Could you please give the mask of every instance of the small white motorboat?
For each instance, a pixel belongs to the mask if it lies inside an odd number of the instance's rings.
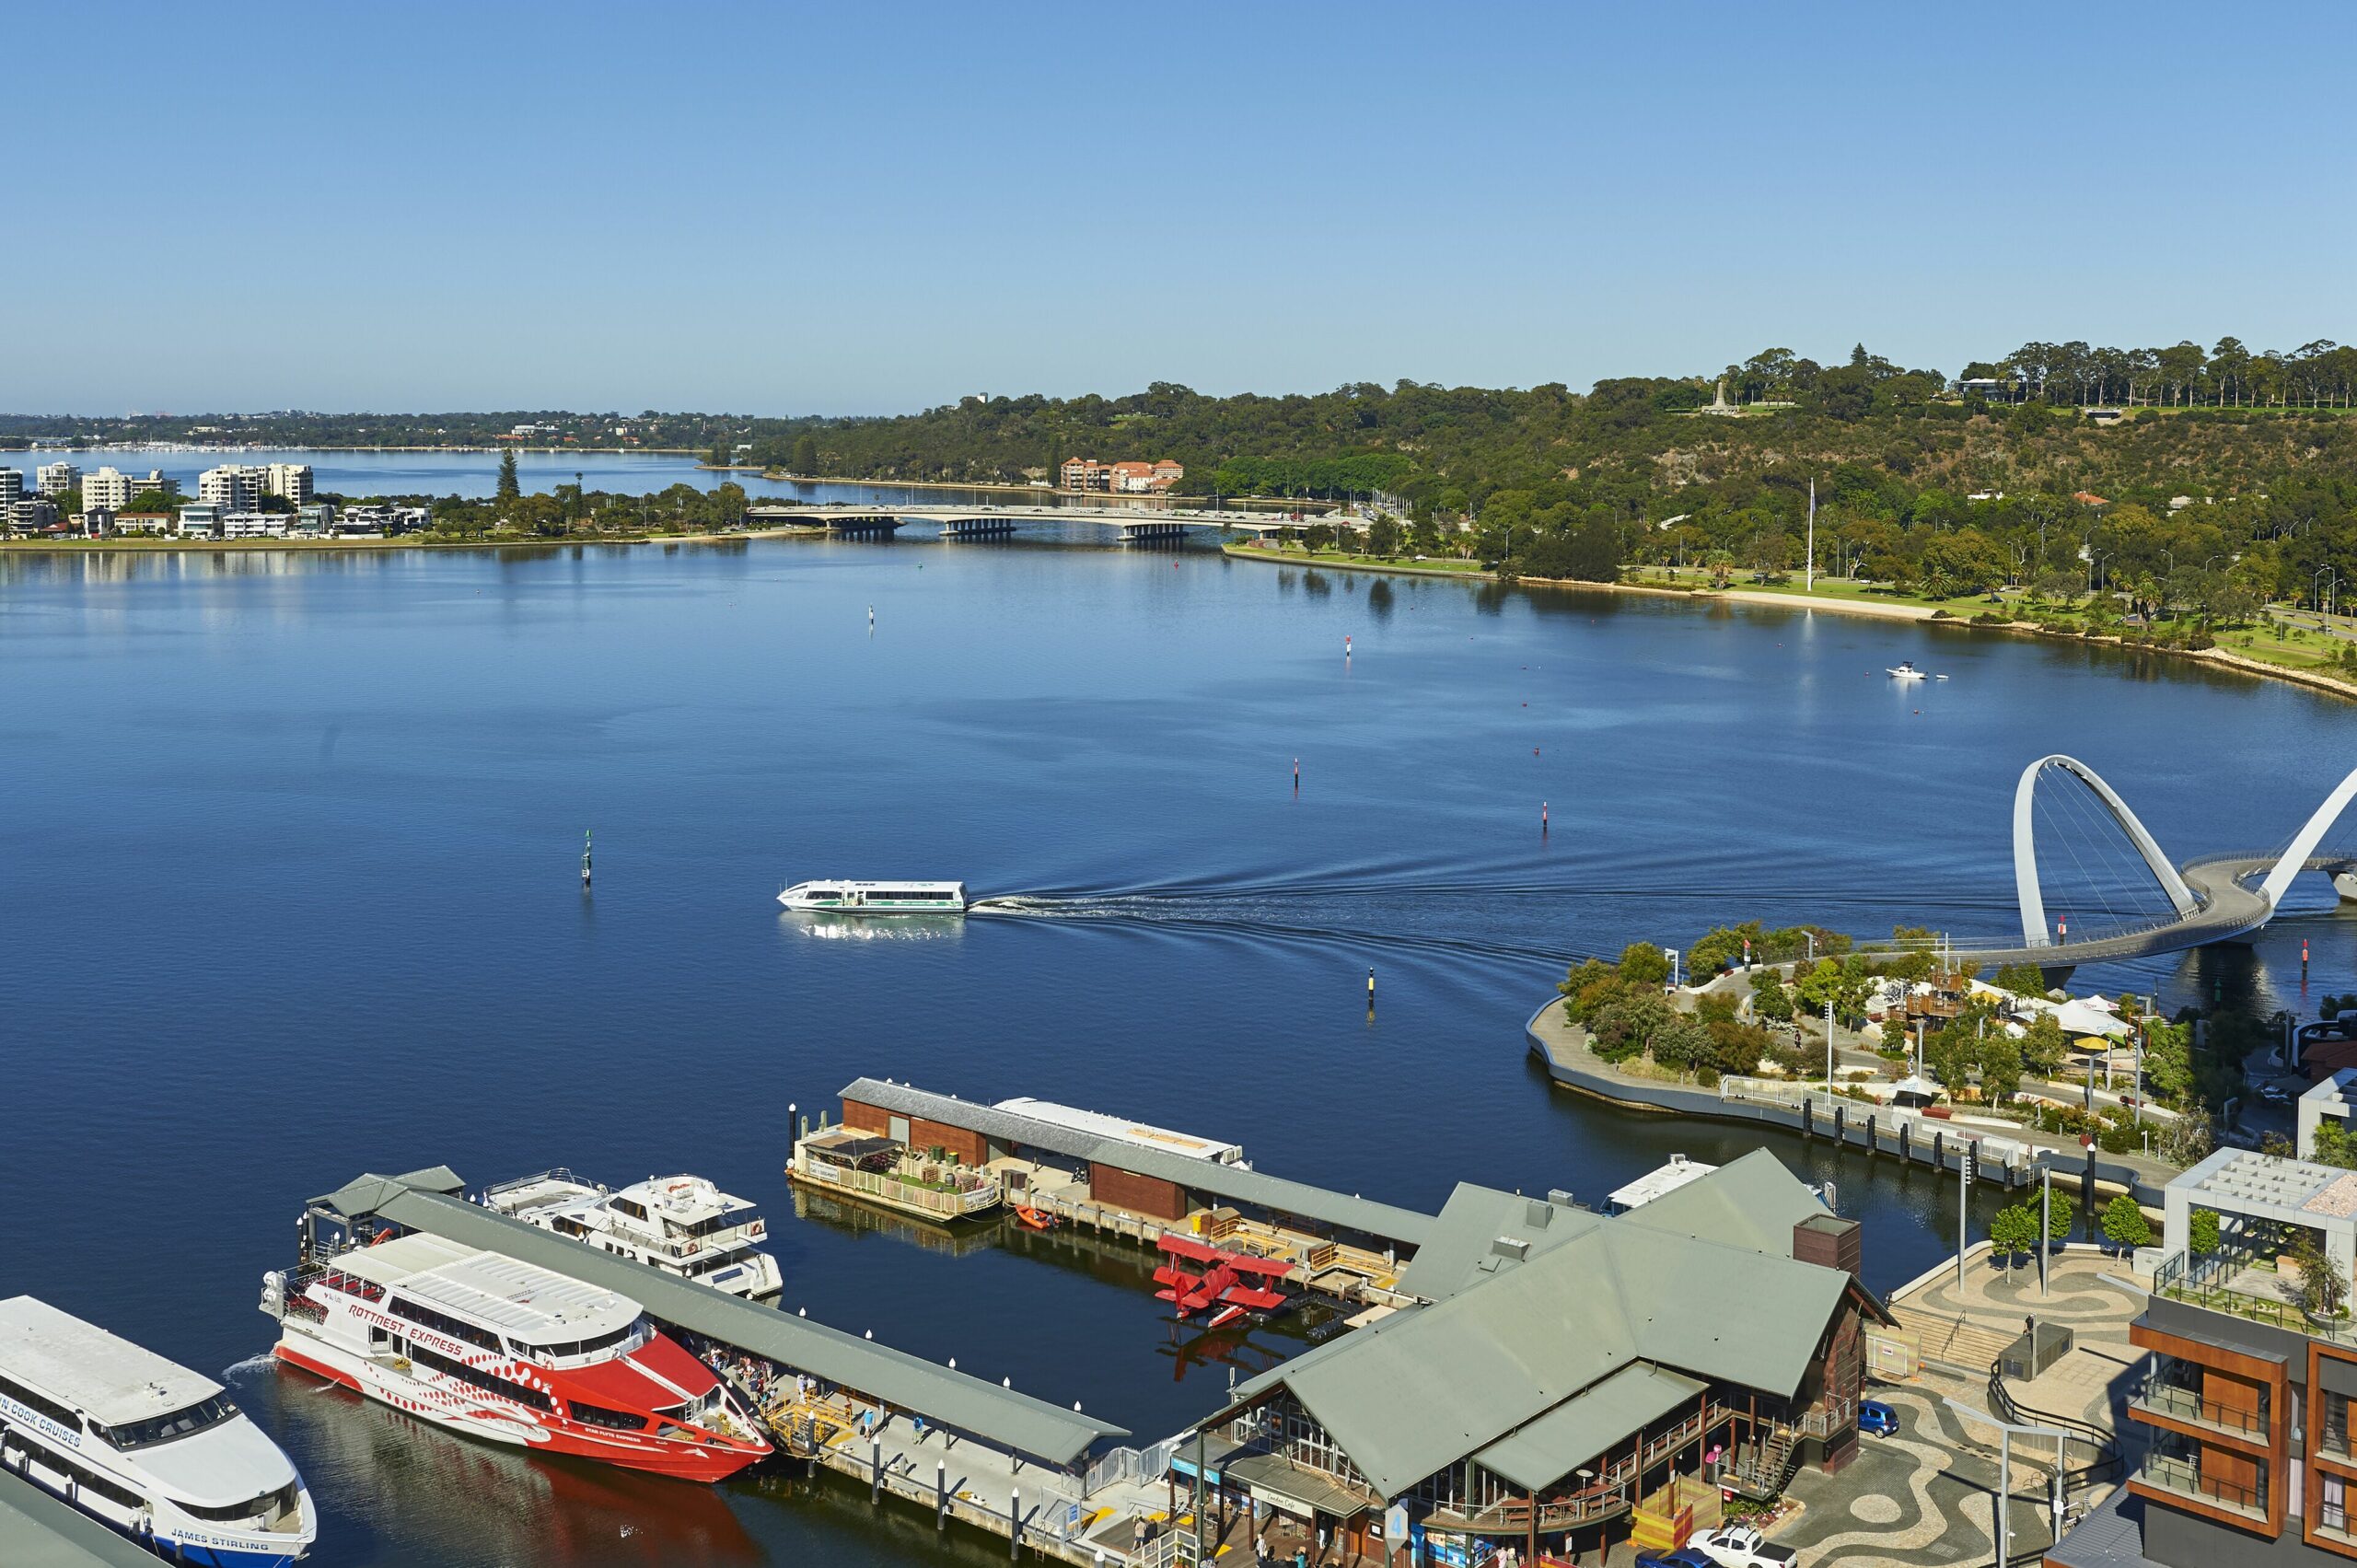
[[[1900,665],[1887,668],[1887,674],[1895,679],[1901,680],[1922,680],[1929,678],[1926,673],[1916,668],[1910,661],[1902,661]]]

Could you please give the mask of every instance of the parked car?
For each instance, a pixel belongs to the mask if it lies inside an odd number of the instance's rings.
[[[2270,1084],[2260,1087],[2258,1092],[2260,1098],[2270,1104],[2282,1105],[2290,1103],[2292,1098],[2288,1092],[2279,1086]]]
[[[1736,1524],[1722,1527],[1698,1539],[1692,1545],[1712,1559],[1718,1568],[1790,1568],[1797,1559],[1792,1548],[1769,1544],[1759,1530],[1747,1525]]]
[[[1899,1419],[1892,1405],[1877,1400],[1863,1400],[1859,1406],[1858,1424],[1861,1432],[1880,1436],[1894,1436],[1901,1431]]]
[[[1639,1552],[1634,1560],[1635,1568],[1717,1568],[1715,1561],[1695,1547],[1689,1546],[1666,1552]]]

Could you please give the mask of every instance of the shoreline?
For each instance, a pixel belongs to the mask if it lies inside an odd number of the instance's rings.
[[[2234,672],[2285,682],[2346,700],[2357,701],[2357,682],[2326,673],[2269,663],[2226,648],[2191,649],[2139,645],[2120,635],[2093,636],[2052,630],[2027,621],[1982,621],[1921,605],[1882,603],[1757,590],[1671,587],[1661,585],[1522,576],[1511,580],[1518,584],[1704,602],[1732,603],[1797,611],[1816,611],[1938,625],[1972,632],[2036,637],[2195,661]],[[1288,558],[1249,547],[1222,546],[1228,558],[1310,568],[1387,573],[1490,582],[1504,581],[1495,571],[1439,569],[1361,561]]]
[[[106,555],[198,553],[238,553],[273,551],[302,552],[330,551],[563,549],[588,546],[613,547],[691,543],[731,543],[759,539],[822,537],[829,531],[821,528],[790,526],[729,533],[661,534],[617,536],[595,535],[454,540],[411,536],[296,539],[186,540],[171,539],[0,540],[0,555],[14,553],[62,555]]]

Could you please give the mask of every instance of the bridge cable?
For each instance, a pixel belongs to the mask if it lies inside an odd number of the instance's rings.
[[[2095,792],[2073,773],[2061,797],[2047,815],[2082,882],[2084,896],[2093,899],[2114,926],[2126,923],[2105,892],[2110,868],[2106,865],[2107,877],[2098,877],[2080,852],[2082,837],[2099,861],[2107,859],[2096,848],[2110,836],[2102,832],[2094,810]]]

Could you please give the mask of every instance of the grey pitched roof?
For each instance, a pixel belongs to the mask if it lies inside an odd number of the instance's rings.
[[[784,1311],[735,1297],[497,1214],[446,1191],[411,1186],[403,1178],[366,1178],[343,1190],[348,1194],[369,1180],[381,1184],[372,1211],[397,1225],[521,1260],[634,1299],[661,1321],[739,1348],[997,1446],[1059,1465],[1070,1465],[1102,1438],[1127,1435],[1127,1429],[937,1365],[928,1360]]]
[[[1451,1194],[1426,1241],[1400,1275],[1399,1288],[1406,1293],[1436,1301],[1591,1230],[1602,1221],[1591,1212],[1468,1183],[1459,1183]]]
[[[1312,1220],[1387,1240],[1420,1247],[1434,1230],[1433,1215],[1271,1176],[1243,1167],[1225,1165],[1115,1139],[907,1086],[862,1077],[842,1090],[842,1098],[979,1132],[996,1141],[1047,1151],[1077,1160],[1097,1160],[1128,1171],[1167,1180],[1211,1196]]]
[[[1616,1217],[1566,1212],[1538,1228],[1526,1201],[1480,1188],[1461,1188],[1443,1212],[1427,1283],[1446,1292],[1433,1304],[1404,1310],[1321,1346],[1238,1387],[1231,1409],[1253,1403],[1281,1384],[1330,1433],[1362,1474],[1390,1498],[1457,1460],[1492,1448],[1528,1475],[1568,1446],[1617,1423],[1617,1429],[1545,1480],[1519,1484],[1546,1486],[1649,1420],[1626,1416],[1635,1392],[1654,1383],[1604,1386],[1635,1363],[1789,1396],[1797,1390],[1821,1336],[1852,1282],[1845,1272]],[[1800,1184],[1770,1156],[1775,1173],[1739,1161],[1693,1185],[1740,1184],[1731,1203],[1781,1214],[1789,1201],[1773,1187]],[[1482,1267],[1502,1221],[1560,1238],[1529,1248],[1527,1260]],[[1546,1417],[1544,1434],[1517,1445],[1507,1440]]]
[[[0,1469],[0,1562],[14,1568],[154,1568],[157,1559],[93,1518],[5,1469]]]
[[[1707,1383],[1643,1363],[1631,1363],[1575,1399],[1569,1400],[1480,1451],[1475,1457],[1484,1468],[1530,1493],[1545,1489],[1636,1431],[1679,1408],[1694,1405]]]
[[[415,1190],[456,1193],[464,1191],[464,1180],[445,1165],[421,1168],[394,1178],[366,1173],[333,1192],[313,1200],[313,1203],[327,1205],[347,1219],[377,1212],[380,1202],[402,1191]]]

